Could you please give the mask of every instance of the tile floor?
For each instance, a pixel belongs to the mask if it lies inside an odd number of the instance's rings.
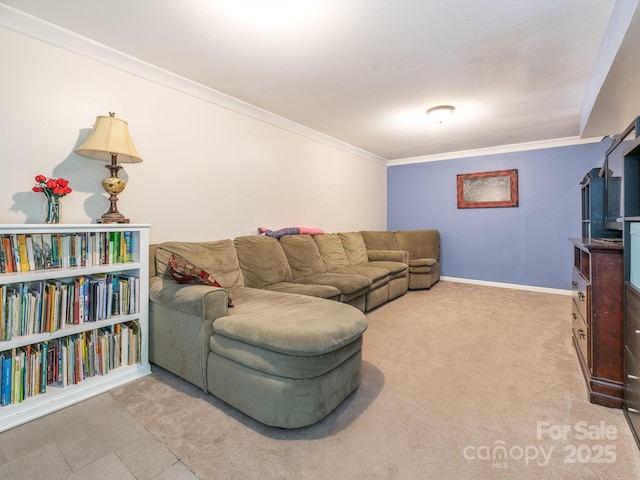
[[[0,434],[0,480],[38,479],[57,480],[98,480],[102,479],[119,480],[193,480],[198,478],[143,427],[107,392],[98,396],[6,431]]]

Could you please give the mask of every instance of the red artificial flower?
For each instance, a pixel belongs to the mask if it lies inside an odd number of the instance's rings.
[[[43,175],[35,175],[36,185],[31,189],[37,193],[43,192],[47,198],[60,197],[70,194],[72,190],[68,185],[69,181],[63,178],[58,178],[54,177],[48,178]]]

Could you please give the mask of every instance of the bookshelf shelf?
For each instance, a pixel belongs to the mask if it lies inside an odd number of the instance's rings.
[[[148,357],[148,263],[149,225],[137,224],[30,224],[0,226],[0,351],[0,432],[86,399],[151,372]],[[18,268],[11,254],[22,260],[18,243],[22,243],[27,236],[29,263]],[[11,358],[10,371],[2,364]],[[39,258],[38,246],[43,247]],[[49,236],[54,244],[50,249]]]
[[[37,270],[26,272],[8,272],[0,274],[0,285],[9,284],[20,282],[70,278],[86,275],[92,275],[98,273],[118,273],[124,271],[139,271],[141,267],[139,263],[132,262],[122,263],[85,267],[74,267],[43,270]],[[0,227],[0,236],[2,231]]]

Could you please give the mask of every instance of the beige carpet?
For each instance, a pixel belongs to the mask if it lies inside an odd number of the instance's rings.
[[[368,314],[369,328],[365,335],[361,386],[335,411],[315,426],[290,431],[265,427],[158,367],[151,376],[113,390],[112,394],[139,421],[201,479],[614,479],[640,479],[640,453],[621,411],[588,403],[586,388],[570,338],[571,299],[567,296],[479,286],[442,281],[429,291],[412,292]]]

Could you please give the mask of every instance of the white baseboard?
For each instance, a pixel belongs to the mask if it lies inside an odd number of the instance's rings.
[[[488,286],[500,288],[505,288],[523,290],[546,293],[572,296],[572,290],[555,289],[551,288],[514,284],[495,282],[471,279],[459,278],[455,277],[441,276],[441,280],[454,282]]]

